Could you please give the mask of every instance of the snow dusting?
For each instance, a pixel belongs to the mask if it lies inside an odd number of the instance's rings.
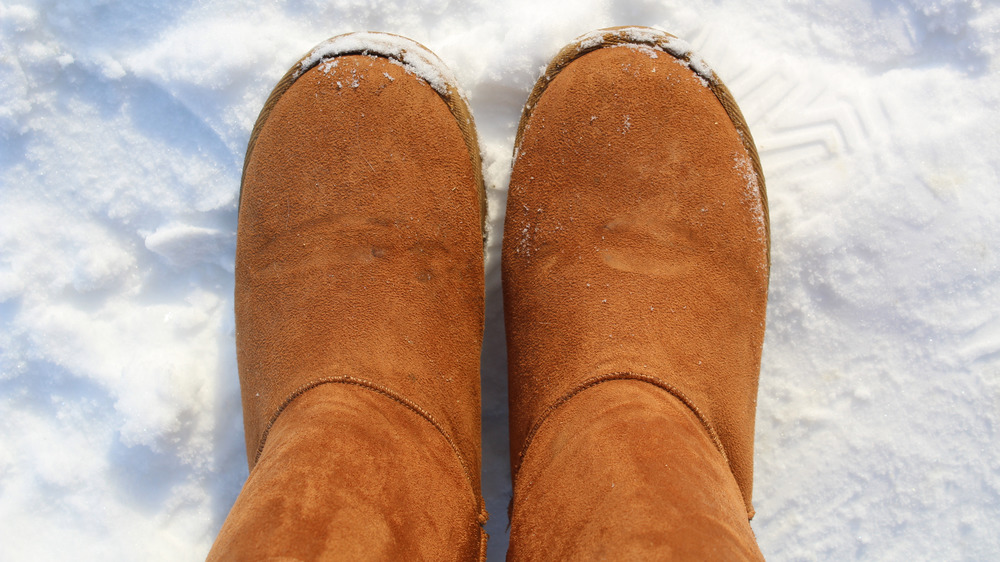
[[[742,203],[749,209],[756,232],[758,241],[766,241],[768,235],[766,223],[766,216],[761,201],[761,190],[758,178],[749,155],[743,153],[733,154],[734,168],[745,181],[745,187],[742,193]],[[765,245],[764,252],[758,262],[762,271],[766,271],[767,262],[767,251]]]
[[[669,53],[675,58],[675,62],[690,69],[696,74],[703,85],[707,87],[715,78],[712,70],[704,60],[696,53],[688,42],[677,37],[671,37],[646,29],[634,27],[628,27],[611,32],[596,30],[588,33],[578,38],[577,49],[581,51],[593,48],[601,44],[609,33],[617,37],[624,38],[627,42],[613,45],[613,47],[626,47],[642,52],[654,59],[658,57],[657,51]]]
[[[448,93],[449,85],[458,83],[450,70],[432,53],[423,48],[417,43],[409,39],[384,33],[373,33],[359,32],[334,37],[316,46],[299,64],[298,75],[316,65],[320,61],[346,53],[360,53],[384,56],[425,81],[438,92],[444,95]]]
[[[466,91],[479,133],[489,201],[486,332],[483,354],[483,485],[489,511],[489,560],[502,560],[507,546],[506,507],[510,495],[505,350],[499,267],[500,243],[516,125],[539,68],[584,32],[613,25],[648,25],[679,36],[660,47],[708,81],[717,73],[738,100],[759,148],[767,182],[772,237],[770,298],[757,413],[753,527],[765,556],[774,560],[992,560],[1000,558],[1000,135],[1000,5],[974,0],[905,0],[898,3],[669,0],[581,0],[568,4],[518,0],[472,3],[200,0],[196,2],[15,0],[0,4],[0,516],[0,560],[203,560],[247,474],[235,356],[232,291],[238,192],[244,152],[255,119],[274,84],[306,52],[300,71],[318,64],[345,88],[353,82],[333,57],[349,52],[389,57],[442,92],[452,84]],[[646,54],[660,35],[632,27],[624,35]],[[405,35],[432,49],[448,67],[411,41],[370,34],[325,39],[364,29]],[[532,229],[513,233],[524,252],[533,250]],[[747,194],[757,190],[744,158],[732,162],[747,178]],[[597,44],[602,33],[582,37],[581,48]]]
[[[682,39],[676,37],[672,37],[667,40],[663,46],[664,50],[674,56],[677,62],[691,69],[701,80],[703,85],[707,86],[714,78],[714,74],[706,62],[696,53],[688,42]]]

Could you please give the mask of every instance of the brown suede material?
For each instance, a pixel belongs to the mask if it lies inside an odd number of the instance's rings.
[[[363,387],[344,384],[324,384],[302,395],[283,412],[272,429],[259,461],[250,475],[213,548],[208,560],[470,560],[479,557],[481,537],[477,520],[479,505],[469,493],[463,466],[435,428],[392,399]]]
[[[483,255],[474,169],[458,125],[437,93],[385,59],[358,55],[338,58],[338,65],[325,73],[322,64],[301,76],[276,104],[249,157],[240,209],[236,272],[237,347],[244,404],[248,456],[252,464],[268,424],[285,400],[300,387],[322,378],[347,375],[374,381],[421,406],[454,438],[476,479],[479,473],[479,360],[483,323]]]
[[[484,299],[481,171],[471,119],[460,128],[453,106],[461,101],[443,96],[402,66],[376,55],[346,55],[316,65],[291,82],[292,70],[274,91],[255,127],[245,166],[240,205],[235,292],[236,335],[250,480],[232,512],[220,539],[242,544],[276,518],[255,511],[282,494],[288,501],[274,510],[305,526],[301,534],[282,522],[289,543],[311,529],[321,541],[354,537],[357,548],[382,548],[420,558],[450,543],[449,557],[467,554],[468,528],[476,528],[475,555],[485,554],[485,511],[480,492],[480,413],[479,362],[484,320]],[[323,416],[300,414],[288,421],[300,402],[315,401],[315,394],[336,395],[334,403],[320,408],[342,421],[314,426]],[[357,520],[346,531],[329,534],[351,517]],[[407,551],[419,538],[429,544]],[[333,514],[310,519],[325,507]],[[270,445],[281,427],[282,443]],[[308,476],[314,484],[295,484]],[[338,469],[354,475],[340,479]],[[442,482],[427,481],[438,473]]]
[[[549,446],[534,438],[526,451],[528,437],[543,430],[554,405],[594,379],[616,372],[652,381],[688,406],[729,466],[751,517],[754,419],[769,270],[766,208],[759,168],[718,97],[694,72],[666,52],[622,46],[601,48],[583,54],[539,82],[546,88],[523,115],[507,204],[503,258],[504,307],[508,342],[511,440],[516,506],[521,483],[520,465]],[[635,424],[635,443],[662,439],[661,429]],[[594,418],[586,412],[579,421],[581,426]]]
[[[536,436],[532,451],[521,465],[514,494],[509,560],[763,560],[744,513],[742,496],[725,461],[690,408],[661,389],[641,381],[611,380],[588,388],[553,412]]]

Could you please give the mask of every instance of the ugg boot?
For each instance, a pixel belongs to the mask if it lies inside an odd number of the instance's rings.
[[[649,28],[613,28],[583,36],[556,56],[529,96],[518,131],[507,207],[502,260],[505,315],[508,344],[512,472],[510,559],[752,559],[761,557],[750,528],[754,421],[769,272],[769,232],[763,177],[749,129],[727,89],[682,40]]]
[[[336,37],[318,46],[290,70],[269,97],[252,133],[245,162],[239,214],[235,296],[236,338],[250,475],[208,558],[234,560],[287,559],[468,560],[485,556],[485,513],[480,491],[480,417],[479,362],[484,317],[483,244],[484,197],[479,150],[471,116],[448,71],[426,48],[404,38],[383,34],[362,33]]]

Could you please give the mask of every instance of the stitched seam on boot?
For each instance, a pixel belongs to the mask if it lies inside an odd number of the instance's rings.
[[[485,522],[484,520],[481,524],[480,546],[479,559],[480,562],[485,562],[487,558],[487,548],[489,536],[488,534],[482,526]]]
[[[255,467],[263,451],[270,430],[282,412],[297,398],[309,390],[325,384],[350,384],[382,395],[400,404],[424,419],[428,422],[441,434],[452,449],[461,465],[475,503],[479,511],[477,518],[481,532],[485,534],[484,526],[489,517],[481,494],[476,494],[472,473],[463,454],[451,437],[437,421],[427,412],[417,405],[387,388],[367,380],[346,375],[338,376],[319,379],[301,386],[290,394],[282,403],[271,417],[262,434],[254,458],[253,465]]]
[[[512,481],[516,478],[524,459],[535,436],[542,426],[555,411],[566,404],[574,397],[586,390],[605,382],[620,380],[633,380],[650,384],[665,391],[674,397],[691,410],[703,426],[732,473],[733,469],[718,434],[706,417],[686,395],[674,386],[656,377],[642,374],[627,372],[620,372],[596,376],[585,381],[559,398],[546,409],[531,428],[518,455],[518,462],[512,473]]]
[[[563,48],[550,62],[534,86],[524,107],[515,138],[513,162],[516,163],[525,127],[535,106],[547,87],[559,72],[579,57],[599,49],[619,45],[643,45],[655,48],[686,63],[691,63],[692,52],[676,53],[667,44],[678,37],[657,29],[645,27],[624,26],[599,30],[577,40]],[[694,72],[707,81],[709,88],[725,110],[751,160],[752,167],[757,177],[763,211],[766,237],[768,271],[771,264],[771,245],[769,211],[764,176],[758,153],[747,123],[732,94],[711,68],[707,68],[709,76],[702,76],[699,72]],[[632,30],[638,30],[658,37],[636,37],[628,33]],[[599,38],[596,33],[603,33]]]
[[[731,474],[735,474],[731,465],[720,438],[712,425],[692,401],[680,390],[657,377],[631,372],[619,372],[595,376],[588,379],[559,398],[546,408],[528,433],[524,443],[518,455],[518,461],[512,472],[512,490],[516,490],[516,479],[533,439],[547,419],[558,409],[582,392],[605,382],[620,380],[631,380],[648,383],[665,391],[678,400],[690,410],[701,423],[723,458]],[[510,530],[516,496],[512,491],[512,496],[508,504],[508,522],[507,529]],[[750,504],[747,504],[748,518],[752,519],[755,512]]]

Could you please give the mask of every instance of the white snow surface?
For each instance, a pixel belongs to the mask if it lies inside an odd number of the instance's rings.
[[[381,30],[407,36],[431,48],[452,70],[470,102],[480,132],[490,207],[487,270],[487,329],[482,357],[484,486],[490,512],[490,560],[503,558],[509,484],[504,343],[499,271],[499,247],[514,136],[522,104],[540,71],[560,48],[588,30],[615,25],[650,25],[684,37],[735,93],[760,148],[770,202],[773,266],[756,429],[755,531],[764,554],[775,560],[984,560],[1000,558],[1000,40],[1000,5],[982,0],[760,0],[631,0],[449,2],[385,1],[102,0],[1,0],[0,5],[0,522],[0,560],[197,560],[205,556],[247,474],[234,348],[232,291],[237,199],[243,155],[254,120],[273,85],[300,57],[328,37],[350,31]]]

